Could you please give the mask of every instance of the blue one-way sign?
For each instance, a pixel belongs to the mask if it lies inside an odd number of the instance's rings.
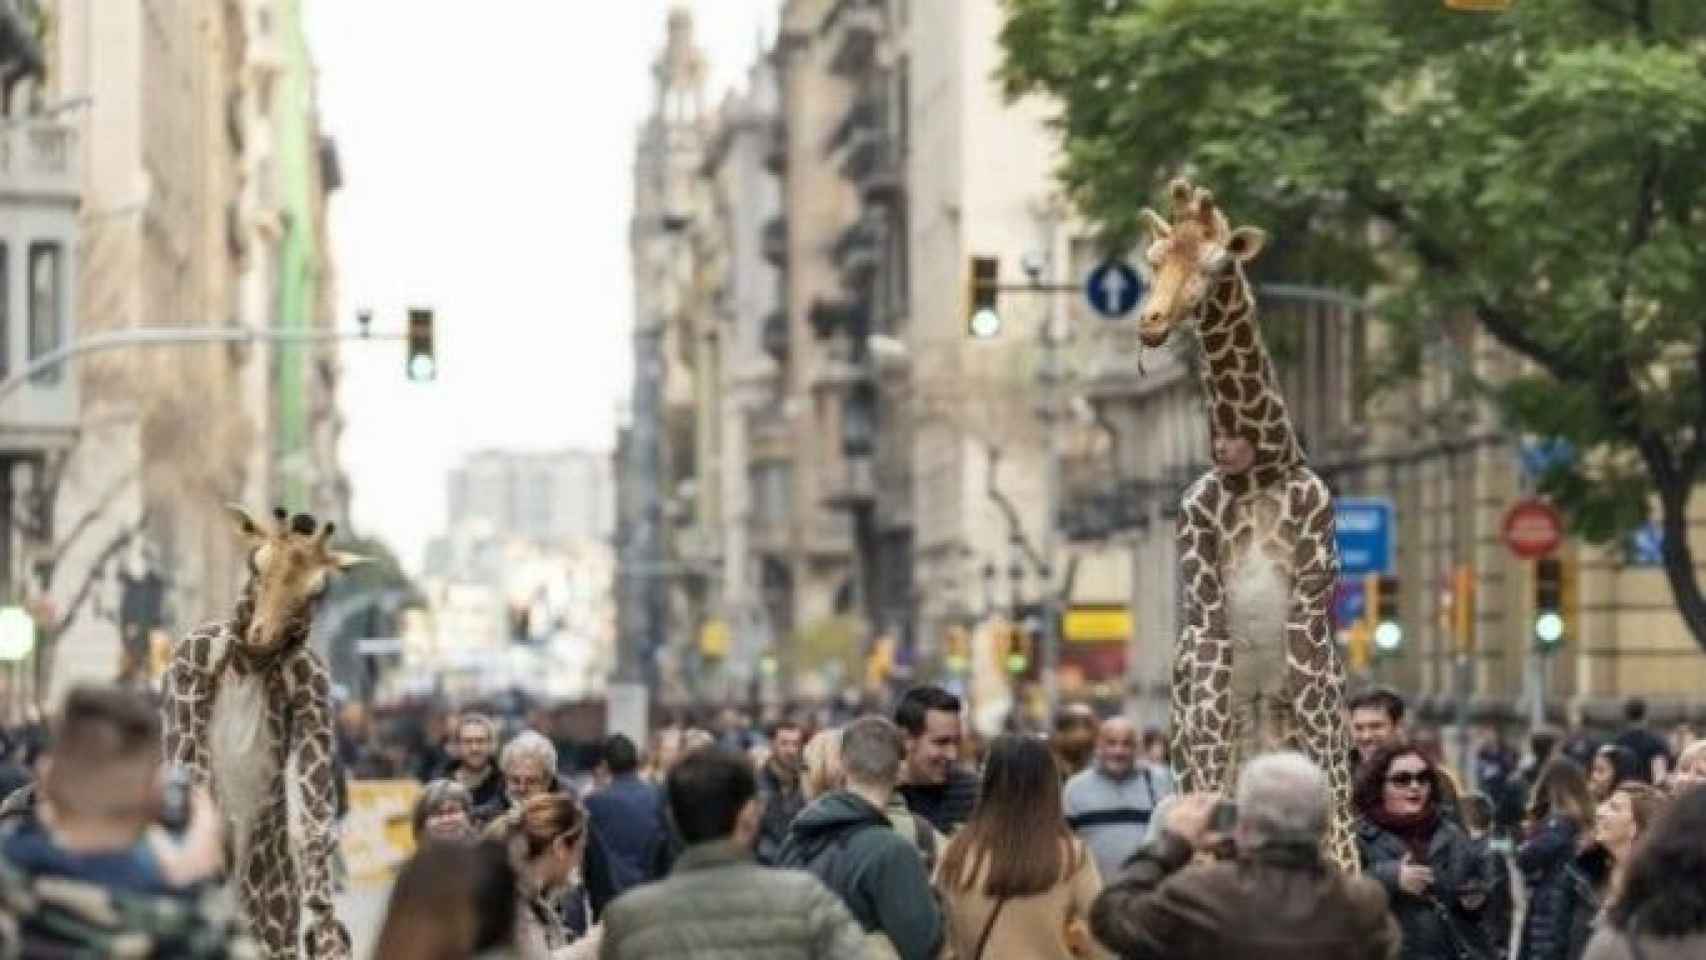
[[[1393,573],[1395,564],[1395,510],[1390,500],[1383,498],[1364,498],[1342,497],[1335,500],[1335,537],[1340,559],[1340,574],[1344,577],[1358,577],[1371,574],[1388,575]]]
[[[1091,271],[1087,279],[1086,294],[1088,302],[1097,312],[1110,319],[1121,317],[1130,312],[1142,298],[1144,287],[1141,277],[1129,264],[1119,260],[1109,260],[1100,264]]]

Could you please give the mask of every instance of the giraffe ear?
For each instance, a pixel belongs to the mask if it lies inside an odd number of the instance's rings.
[[[1162,240],[1171,236],[1171,225],[1153,209],[1146,207],[1140,211],[1139,220],[1150,232],[1152,240]]]
[[[1265,246],[1267,239],[1266,232],[1254,226],[1245,226],[1232,231],[1226,246],[1227,251],[1240,262],[1248,262],[1258,255]]]
[[[352,568],[374,562],[370,559],[356,554],[343,551],[329,551],[328,556],[333,566],[341,572],[346,571]]]
[[[245,508],[236,504],[226,504],[224,508],[228,515],[238,535],[251,543],[258,542],[267,538],[267,532],[257,524]]]

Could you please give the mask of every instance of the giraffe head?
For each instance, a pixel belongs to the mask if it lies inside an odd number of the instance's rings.
[[[1254,258],[1265,244],[1266,234],[1256,227],[1231,228],[1208,190],[1194,187],[1185,179],[1175,179],[1170,186],[1173,216],[1170,222],[1148,207],[1140,213],[1149,234],[1146,256],[1152,275],[1151,285],[1139,310],[1139,337],[1145,346],[1158,347],[1167,342],[1172,331],[1195,317],[1219,280],[1228,271]]]
[[[269,653],[296,639],[305,639],[313,606],[323,594],[332,574],[366,561],[356,555],[330,549],[328,545],[336,525],[329,522],[321,526],[308,514],[291,515],[281,508],[274,511],[273,522],[256,522],[242,507],[227,506],[237,532],[249,548],[250,579],[246,587],[244,602],[250,607],[240,643],[251,654]]]

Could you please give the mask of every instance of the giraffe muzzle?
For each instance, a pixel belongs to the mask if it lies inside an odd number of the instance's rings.
[[[1168,340],[1170,333],[1170,327],[1163,325],[1152,326],[1145,324],[1139,329],[1139,340],[1145,347],[1156,348],[1163,346]]]

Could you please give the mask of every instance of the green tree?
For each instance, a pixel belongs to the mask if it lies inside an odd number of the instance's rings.
[[[1271,226],[1288,270],[1356,290],[1378,287],[1401,370],[1455,318],[1471,317],[1489,337],[1532,362],[1533,373],[1475,385],[1495,400],[1513,430],[1568,440],[1580,454],[1541,477],[1541,488],[1564,506],[1574,531],[1593,542],[1610,542],[1646,522],[1655,499],[1664,533],[1664,566],[1677,606],[1697,642],[1706,649],[1706,606],[1686,534],[1688,506],[1706,460],[1706,4],[1694,0],[1520,0],[1501,14],[1452,13],[1438,0],[1007,0],[1000,80],[1011,99],[1042,94],[1056,101],[1065,154],[1060,174],[1077,204],[1118,245],[1137,238],[1139,212],[1179,172],[1210,186],[1238,220]]]

